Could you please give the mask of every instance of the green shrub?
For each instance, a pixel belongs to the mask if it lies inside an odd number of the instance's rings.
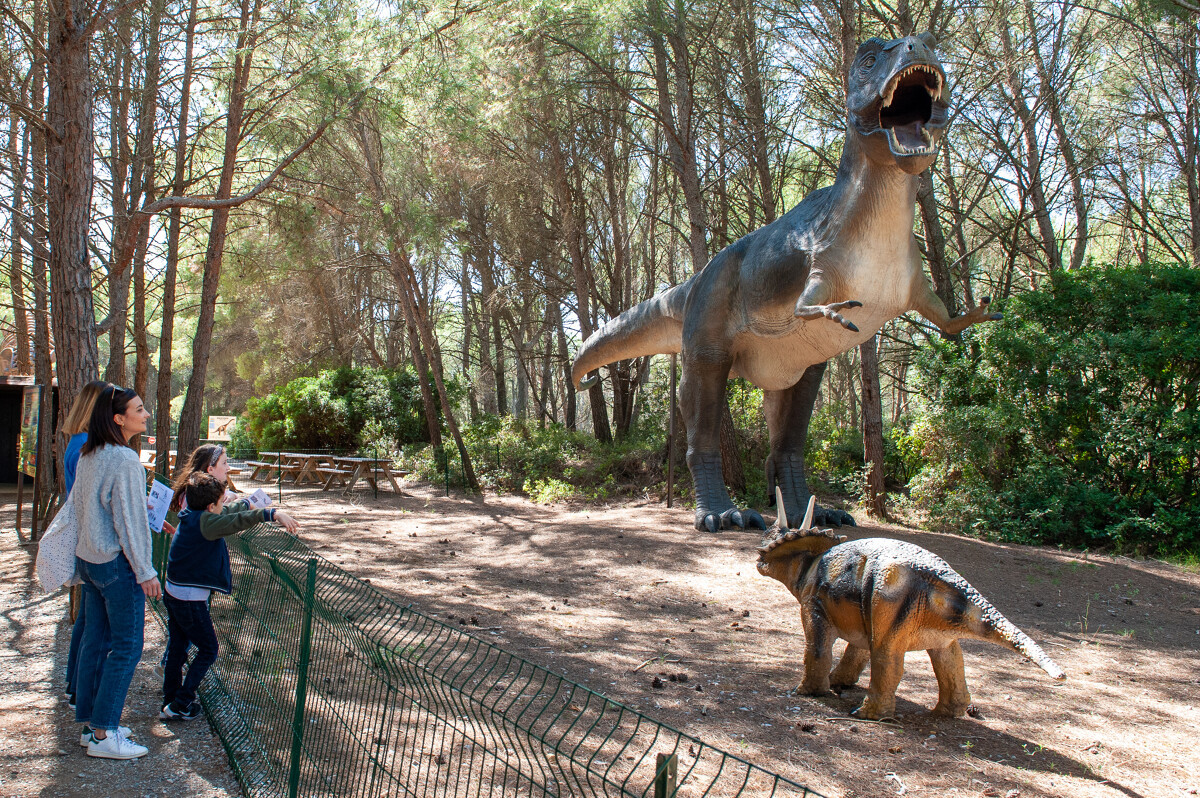
[[[625,440],[606,446],[587,433],[570,431],[561,425],[533,426],[511,416],[486,415],[462,428],[462,435],[481,487],[501,493],[526,493],[537,500],[556,501],[573,496],[595,500],[618,496],[642,495],[646,486],[657,485],[665,480],[665,452],[662,440],[646,439],[632,434]],[[429,446],[406,447],[402,459],[406,466],[431,482],[443,483],[449,475],[450,486],[459,487],[463,485],[461,459],[452,440],[447,437],[440,452]]]
[[[1003,322],[975,327],[967,344],[937,343],[922,351],[917,364],[929,411],[914,430],[927,463],[911,483],[913,497],[939,526],[1014,540],[1160,554],[1193,552],[1200,541],[1200,343],[1200,271],[1183,267],[1145,266],[1093,269],[1057,274],[1047,288],[1012,299]]]
[[[294,379],[264,397],[250,399],[240,426],[258,449],[286,448],[351,450],[378,445],[389,449],[409,443],[429,440],[418,377],[412,369],[395,370],[344,367]],[[450,381],[447,388],[455,402],[463,392],[456,382]]]

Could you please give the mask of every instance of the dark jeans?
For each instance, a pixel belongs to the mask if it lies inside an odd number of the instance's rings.
[[[66,672],[66,693],[74,699],[77,693],[78,669],[79,652],[86,627],[86,612],[81,589],[81,597],[71,635]],[[105,636],[102,641],[100,659],[106,658],[112,642]]]
[[[197,689],[209,669],[216,660],[219,648],[207,601],[180,601],[164,591],[163,599],[168,613],[168,639],[163,690],[164,704],[173,701],[186,707],[195,699]],[[187,669],[187,676],[183,679],[183,667],[186,662],[189,644],[195,644],[197,651]]]
[[[77,558],[77,566],[83,581],[83,595],[86,620],[77,661],[76,720],[98,729],[117,730],[132,677],[142,654],[145,613],[145,596],[125,556],[120,554],[109,563],[95,564]],[[106,651],[105,640],[111,640],[111,649]]]

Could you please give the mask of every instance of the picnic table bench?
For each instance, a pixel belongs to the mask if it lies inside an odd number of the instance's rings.
[[[395,478],[407,476],[407,471],[391,469],[391,460],[380,458],[337,456],[330,458],[333,465],[322,465],[314,469],[316,473],[323,476],[323,490],[329,490],[336,484],[347,492],[353,488],[359,479],[365,479],[374,489],[378,489],[379,480],[386,480],[397,494],[402,492]]]

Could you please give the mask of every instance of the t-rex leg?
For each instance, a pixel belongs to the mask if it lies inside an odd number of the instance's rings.
[[[764,409],[770,437],[770,454],[766,463],[767,489],[772,496],[777,485],[783,494],[786,514],[790,524],[799,524],[803,519],[810,495],[805,478],[804,452],[811,415],[827,363],[823,362],[809,367],[798,382],[792,388],[776,391],[764,391]],[[856,526],[854,518],[844,511],[817,506],[814,513],[814,524],[825,526]]]
[[[752,510],[740,510],[734,506],[723,480],[720,446],[720,427],[721,413],[726,401],[726,383],[730,369],[729,360],[706,359],[691,352],[685,352],[680,387],[680,406],[686,427],[688,444],[687,461],[694,482],[696,497],[695,525],[697,529],[717,532],[724,528],[752,526],[765,530],[765,523],[760,515]]]

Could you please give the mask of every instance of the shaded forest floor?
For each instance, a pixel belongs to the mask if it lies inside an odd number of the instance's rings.
[[[283,502],[302,523],[301,537],[321,555],[399,599],[636,709],[652,717],[833,797],[920,796],[1065,796],[1080,798],[1188,796],[1200,792],[1200,667],[1200,574],[1159,562],[1079,555],[1045,548],[997,544],[878,523],[843,531],[852,537],[888,536],[908,540],[940,554],[1066,669],[1068,681],[1059,685],[1015,652],[965,640],[967,682],[983,717],[943,720],[928,713],[937,698],[936,680],[924,653],[909,654],[898,696],[901,729],[854,721],[847,714],[862,700],[862,688],[822,700],[790,694],[800,677],[803,636],[798,605],[780,584],[755,572],[757,533],[702,534],[691,530],[691,510],[637,502],[600,506],[535,505],[519,497],[444,497],[439,487],[421,485],[376,499],[284,490]]]

